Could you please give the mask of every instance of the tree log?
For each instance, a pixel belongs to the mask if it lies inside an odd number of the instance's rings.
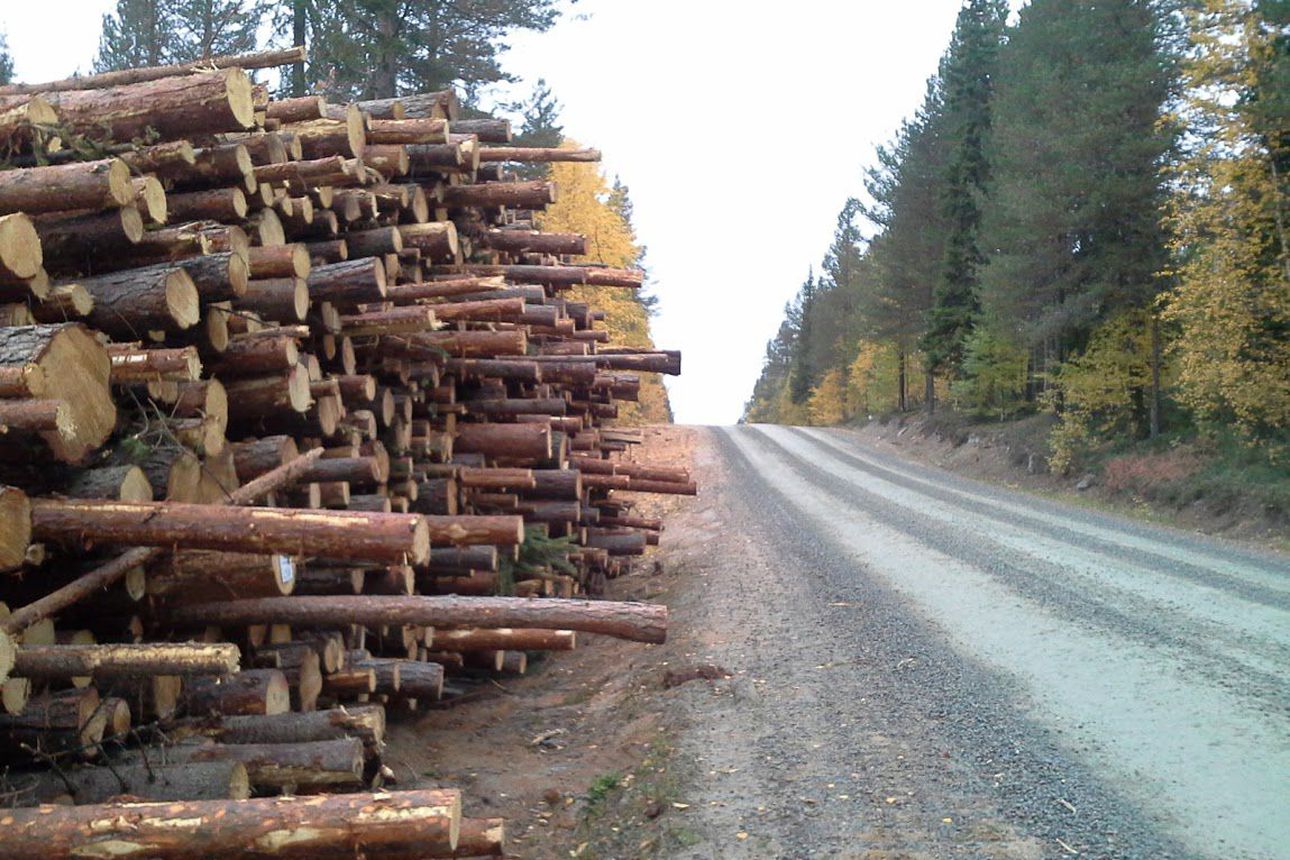
[[[442,651],[501,650],[569,651],[574,649],[576,642],[576,632],[569,630],[495,628],[489,629],[446,629],[440,628],[435,630],[434,647]]]
[[[209,675],[225,675],[238,671],[240,653],[233,644],[179,643],[149,643],[145,644],[112,644],[24,646],[18,652],[13,672],[17,676],[41,680],[64,680],[79,676],[91,676],[97,681],[110,681],[120,678],[149,677],[156,674],[180,676]]]
[[[154,330],[170,331],[187,329],[197,324],[200,318],[199,294],[191,277],[184,270],[173,265],[162,265],[82,279],[80,283],[94,299],[94,309],[86,320],[90,325],[121,340],[137,340]]]
[[[65,324],[0,328],[0,382],[7,378],[15,380],[0,386],[15,391],[15,395],[64,401],[70,410],[69,421],[74,430],[70,437],[55,433],[44,434],[44,438],[54,456],[64,462],[79,463],[108,438],[116,423],[116,411],[108,384],[112,365],[108,353],[83,325]]]
[[[667,608],[663,605],[593,601],[460,597],[339,596],[270,598],[179,608],[169,620],[177,624],[252,624],[273,622],[310,627],[328,627],[351,623],[374,625],[402,624],[435,627],[501,627],[579,630],[642,642],[661,643],[666,639]]]
[[[56,773],[48,772],[28,778],[20,776],[13,780],[25,801],[41,803],[58,802],[66,798],[78,805],[106,803],[115,797],[127,795],[134,799],[149,801],[241,800],[250,797],[250,786],[246,766],[235,760],[178,764],[116,762],[110,767],[84,767],[63,771],[70,788]]]
[[[307,713],[294,713],[265,716],[247,715],[226,717],[185,726],[180,731],[191,731],[212,737],[226,744],[288,744],[336,740],[352,737],[359,738],[369,749],[378,749],[384,744],[385,724],[385,709],[378,705],[349,705],[344,707]]]
[[[282,714],[290,711],[290,695],[287,679],[281,671],[274,669],[245,670],[223,678],[197,677],[186,684],[183,699],[188,713],[194,715],[213,713],[231,715],[257,714],[262,715]]]
[[[0,214],[23,212],[28,214],[74,210],[94,210],[126,206],[134,200],[135,192],[130,180],[130,171],[124,161],[109,159],[13,170],[0,172]]]
[[[325,795],[222,801],[111,804],[67,807],[48,806],[0,811],[0,828],[4,828],[8,860],[74,860],[80,858],[136,855],[154,860],[205,860],[210,857],[335,859],[363,854],[375,857],[401,851],[408,853],[456,849],[461,815],[461,797],[457,790],[426,789],[393,793]]]
[[[235,744],[210,744],[176,748],[185,761],[194,763],[213,762],[237,762],[244,765],[251,785],[258,789],[294,789],[303,790],[360,785],[362,781],[364,756],[363,742],[356,737],[327,740],[283,743]]]
[[[54,541],[88,541],[113,545],[153,546],[284,554],[398,563],[423,563],[427,558],[432,533],[443,543],[481,542],[474,538],[497,537],[499,529],[492,522],[495,518],[457,518],[450,522],[436,522],[433,528],[420,516],[343,511],[316,511],[269,508],[214,507],[175,502],[130,503],[95,500],[65,500],[43,499],[33,502],[33,535],[38,539]]]

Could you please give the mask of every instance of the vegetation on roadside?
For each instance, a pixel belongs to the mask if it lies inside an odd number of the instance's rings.
[[[1008,421],[1049,414],[1043,456],[1058,474],[1105,470],[1106,481],[1177,503],[1266,490],[1266,505],[1285,512],[1290,475],[1290,30],[1290,0],[1033,0],[1011,21],[1005,0],[966,0],[946,52],[918,110],[904,123],[866,178],[863,197],[844,206],[831,247],[788,306],[744,415],[746,421],[831,425],[898,413],[954,411],[974,421]]]

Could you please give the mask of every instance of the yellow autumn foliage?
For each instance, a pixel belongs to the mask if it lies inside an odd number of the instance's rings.
[[[538,226],[545,231],[581,233],[586,236],[589,253],[577,261],[600,262],[612,267],[627,268],[637,266],[642,253],[630,225],[611,203],[611,187],[596,165],[583,163],[553,163],[548,174],[558,187],[558,199],[539,217]],[[606,314],[602,326],[610,332],[612,345],[654,348],[648,315],[632,290],[610,287],[576,287],[566,293],[569,299],[588,303]],[[671,414],[666,391],[658,374],[643,373],[639,403],[619,403],[618,424],[670,423]],[[564,147],[577,148],[576,142],[565,140]]]
[[[847,419],[846,402],[847,387],[844,372],[836,367],[828,371],[820,382],[812,391],[807,403],[808,412],[811,424],[824,426],[840,424]]]

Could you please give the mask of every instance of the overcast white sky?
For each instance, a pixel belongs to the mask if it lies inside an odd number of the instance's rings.
[[[734,423],[760,370],[765,344],[778,328],[782,307],[826,250],[842,202],[860,191],[863,169],[873,162],[873,146],[889,138],[902,118],[914,110],[952,30],[960,0],[798,0],[793,4],[723,0],[584,0],[550,33],[515,36],[505,66],[529,81],[544,76],[563,104],[566,135],[604,150],[606,173],[619,175],[631,187],[639,236],[649,249],[647,261],[662,306],[653,328],[659,346],[684,350],[684,375],[668,383],[677,420],[689,423]],[[55,4],[0,0],[0,31],[6,32],[20,81],[52,80],[87,68],[97,46],[101,15],[116,4],[110,0],[64,0]]]

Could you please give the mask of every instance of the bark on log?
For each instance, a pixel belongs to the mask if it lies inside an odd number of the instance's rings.
[[[188,713],[194,715],[210,714],[243,715],[248,714],[267,715],[288,713],[291,708],[289,689],[285,674],[275,669],[242,671],[224,678],[198,677],[185,685],[183,699]]]
[[[443,651],[501,650],[569,651],[575,649],[576,633],[570,630],[524,629],[504,628],[482,629],[452,629],[436,628],[434,638],[434,648]]]
[[[56,109],[63,124],[78,134],[107,141],[127,141],[155,134],[161,139],[185,138],[204,133],[216,133],[246,129],[254,123],[250,80],[242,69],[231,68],[215,72],[192,74],[99,89],[82,89],[48,92],[44,95]],[[0,96],[0,105],[14,97]]]
[[[227,675],[238,671],[240,653],[236,645],[229,644],[182,643],[148,643],[136,644],[54,645],[21,647],[16,657],[13,674],[43,681],[68,679],[87,675],[98,681],[110,682],[119,678],[149,677],[156,674],[180,676],[211,675]]]
[[[87,319],[88,325],[107,333],[119,340],[139,340],[151,331],[171,331],[188,329],[200,321],[200,297],[192,279],[183,269],[172,265],[163,265],[134,270],[128,270],[92,278],[82,279],[80,283],[94,299],[94,309]]]
[[[500,627],[580,630],[643,642],[660,643],[666,640],[667,608],[661,605],[605,601],[535,600],[520,598],[345,596],[270,598],[181,608],[169,621],[178,624],[252,624],[272,622],[311,627],[331,627],[341,623],[376,625],[400,624],[433,627],[459,626],[496,628]]]
[[[303,45],[290,48],[202,59],[191,63],[135,68],[74,77],[43,83],[17,83],[0,86],[0,95],[33,94],[112,87],[169,77],[186,76],[209,69],[239,68],[244,69],[257,69],[302,62],[307,58]]]
[[[313,790],[360,785],[362,781],[364,756],[363,742],[356,737],[329,740],[282,743],[235,744],[211,744],[178,748],[185,761],[196,763],[215,762],[236,762],[244,765],[251,785],[258,789],[281,789]]]
[[[297,579],[295,562],[290,556],[263,554],[184,550],[171,554],[159,563],[149,568],[147,579],[147,593],[164,600],[168,605],[219,600],[288,595],[293,593]]]
[[[275,858],[311,860],[334,860],[362,853],[374,857],[396,852],[412,853],[456,848],[461,817],[461,796],[457,790],[424,789],[392,793],[327,795],[222,801],[106,804],[68,807],[48,806],[0,811],[0,828],[4,828],[8,860],[74,860],[80,858],[136,855],[156,860],[205,860],[210,857]]]
[[[385,299],[387,281],[385,267],[379,259],[363,258],[314,267],[307,279],[310,299],[316,302],[326,301],[346,305],[351,305],[366,302],[378,302]]]
[[[465,453],[479,453],[491,457],[549,459],[552,455],[552,434],[549,427],[526,424],[476,424],[459,426],[453,450]]]
[[[15,570],[23,565],[31,540],[31,516],[30,503],[24,491],[14,487],[0,486],[0,571]]]
[[[514,255],[529,253],[560,255],[582,255],[587,253],[586,239],[583,235],[575,233],[549,233],[537,231],[506,229],[490,229],[480,235],[471,238],[477,247],[486,248]]]
[[[534,148],[519,147],[480,147],[480,161],[486,163],[510,162],[527,163],[566,162],[593,163],[601,161],[601,152],[596,149]],[[455,132],[460,124],[454,124]]]
[[[336,740],[352,737],[359,738],[368,748],[377,749],[383,745],[385,732],[385,709],[378,705],[350,705],[343,707],[306,713],[295,713],[266,716],[228,716],[215,721],[199,722],[184,729],[209,736],[227,744],[288,744]]]
[[[231,761],[172,764],[155,762],[141,763],[114,762],[111,767],[84,767],[63,771],[67,781],[71,783],[71,791],[59,775],[49,772],[26,778],[19,776],[12,779],[20,796],[29,803],[50,803],[69,799],[76,805],[107,803],[111,798],[127,795],[137,800],[152,801],[241,800],[250,797],[250,784],[245,766],[239,762]]]
[[[496,528],[473,529],[472,520],[492,521],[496,518],[457,518],[465,522],[436,522],[432,527],[420,516],[343,511],[314,511],[277,508],[214,507],[175,502],[130,503],[95,500],[65,500],[43,499],[33,502],[33,534],[37,539],[55,541],[88,541],[112,545],[152,546],[283,554],[396,563],[423,563],[427,558],[432,533],[443,543],[479,542],[470,538],[499,535]]]
[[[126,206],[133,201],[135,193],[130,180],[130,171],[124,161],[114,158],[101,160],[30,168],[0,172],[0,214],[23,212],[30,214],[74,210],[94,210]]]
[[[469,207],[507,207],[525,209],[542,209],[558,200],[555,183],[539,180],[535,181],[487,183],[473,185],[458,185],[447,188],[445,194],[445,205],[456,208]]]

